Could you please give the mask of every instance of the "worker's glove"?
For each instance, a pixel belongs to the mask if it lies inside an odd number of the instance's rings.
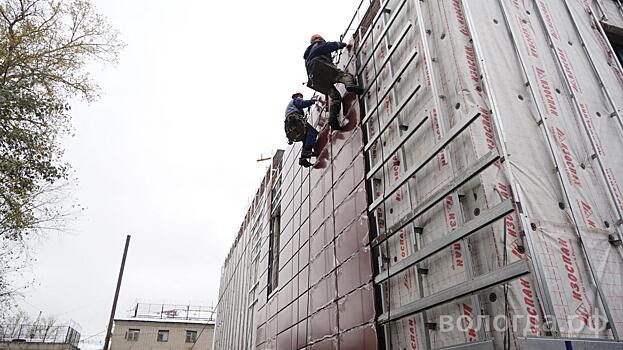
[[[347,47],[347,44],[343,42],[341,42],[339,43],[340,49]]]
[[[288,145],[292,145],[293,143],[293,141],[288,139]]]

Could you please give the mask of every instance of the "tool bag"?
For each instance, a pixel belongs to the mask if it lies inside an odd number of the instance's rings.
[[[285,125],[285,130],[289,143],[303,141],[306,133],[307,122],[303,114],[297,113],[291,113],[286,116]]]

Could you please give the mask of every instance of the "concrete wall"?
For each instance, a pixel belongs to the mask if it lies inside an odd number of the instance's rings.
[[[182,350],[186,349],[201,350],[211,350],[214,330],[214,325],[208,325],[196,323],[163,322],[141,321],[125,321],[115,320],[111,342],[111,350],[146,350],[171,349]],[[140,330],[138,341],[132,341],[126,340],[126,332],[131,328]],[[186,343],[186,330],[193,330],[197,332],[197,343]],[[167,342],[157,342],[157,335],[159,330],[169,330],[169,338]]]

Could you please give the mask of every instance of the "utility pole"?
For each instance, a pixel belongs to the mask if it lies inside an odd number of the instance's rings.
[[[111,311],[106,335],[103,350],[108,350],[108,348],[111,336],[114,317],[116,309],[119,294],[127,255],[128,250],[131,236],[127,234],[124,251],[123,255],[117,283]]]

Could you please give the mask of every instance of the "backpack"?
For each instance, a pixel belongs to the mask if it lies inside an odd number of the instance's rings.
[[[312,89],[325,95],[328,94],[330,89],[336,81],[337,77],[338,70],[333,66],[325,62],[318,60],[314,63],[313,70],[308,76],[307,86]]]
[[[306,122],[305,118],[302,114],[296,113],[291,113],[286,116],[285,125],[285,130],[289,143],[303,141],[304,137],[306,133]]]

